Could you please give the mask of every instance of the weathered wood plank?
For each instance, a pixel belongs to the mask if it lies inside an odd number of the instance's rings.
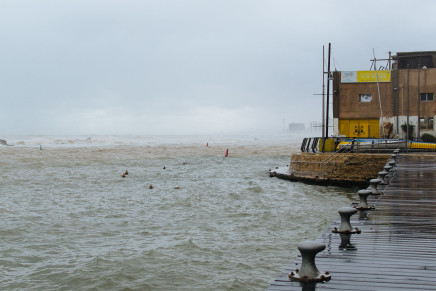
[[[368,203],[376,206],[375,210],[364,212],[360,211],[352,217],[351,223],[353,227],[357,227],[363,230],[361,234],[352,235],[350,241],[354,249],[345,249],[340,247],[341,240],[339,235],[330,231],[341,223],[338,216],[333,223],[317,240],[327,246],[325,250],[317,255],[316,260],[319,271],[329,271],[332,275],[332,279],[328,282],[321,284],[305,284],[289,281],[288,273],[301,265],[301,258],[297,257],[293,263],[269,286],[268,290],[373,290],[383,289],[416,290],[436,290],[436,155],[425,159],[419,159],[408,157],[403,157],[398,165],[398,170],[388,186],[384,188],[384,193],[380,196],[370,196]],[[356,200],[353,205],[357,204]]]

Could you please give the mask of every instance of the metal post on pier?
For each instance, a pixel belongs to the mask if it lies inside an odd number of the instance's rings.
[[[331,49],[331,43],[329,43],[328,52],[328,56],[327,81],[327,92],[326,117],[326,125],[325,130],[326,132],[325,137],[328,138],[329,134],[328,135],[329,121],[329,102],[330,82],[330,67]]]
[[[409,93],[409,86],[410,88],[409,79],[410,78],[409,71],[409,64],[407,64],[407,117],[406,134],[406,152],[408,152],[409,136],[409,107],[410,103]]]
[[[421,117],[420,116],[420,68],[421,66],[419,62],[418,64],[418,101],[417,108],[418,116],[417,131],[417,135],[418,141],[420,138],[420,128],[421,130],[420,121]],[[425,124],[425,119],[424,122]]]

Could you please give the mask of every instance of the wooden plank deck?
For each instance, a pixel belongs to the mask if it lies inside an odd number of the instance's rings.
[[[360,211],[351,217],[351,226],[360,228],[362,232],[351,236],[351,248],[340,247],[341,242],[340,235],[331,232],[334,226],[340,226],[340,217],[325,231],[317,241],[322,242],[327,248],[316,256],[316,264],[320,271],[330,271],[332,280],[324,283],[302,283],[290,281],[287,275],[301,265],[301,257],[299,257],[269,286],[268,290],[401,290],[436,290],[436,156],[428,154],[423,157],[402,154],[398,168],[395,176],[379,198],[368,199],[369,204],[374,204],[376,209],[372,211]]]

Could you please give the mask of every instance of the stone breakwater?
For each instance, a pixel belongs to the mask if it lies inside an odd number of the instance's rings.
[[[300,181],[313,184],[344,186],[357,186],[364,187],[368,185],[370,179],[377,177],[379,171],[383,170],[383,167],[389,158],[390,154],[365,154],[349,153],[332,155],[332,153],[296,153],[292,154],[290,164],[288,168],[281,168],[270,171],[270,177],[276,177],[293,181]]]

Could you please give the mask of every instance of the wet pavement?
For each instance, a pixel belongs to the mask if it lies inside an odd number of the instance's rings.
[[[332,228],[340,226],[340,219],[339,215],[334,223],[316,240],[326,245],[326,249],[316,256],[316,265],[320,272],[328,271],[331,275],[331,280],[323,283],[302,283],[290,281],[288,274],[301,266],[301,257],[299,257],[269,286],[268,290],[388,290],[392,289],[403,290],[436,290],[436,156],[432,154],[415,155],[407,155],[402,154],[394,176],[388,185],[378,188],[384,190],[384,194],[379,196],[371,195],[367,203],[375,206],[375,210],[367,211],[359,211],[351,217],[351,225],[361,230],[361,234],[354,234],[342,240],[340,234],[332,233]],[[345,205],[337,205],[339,209]]]

